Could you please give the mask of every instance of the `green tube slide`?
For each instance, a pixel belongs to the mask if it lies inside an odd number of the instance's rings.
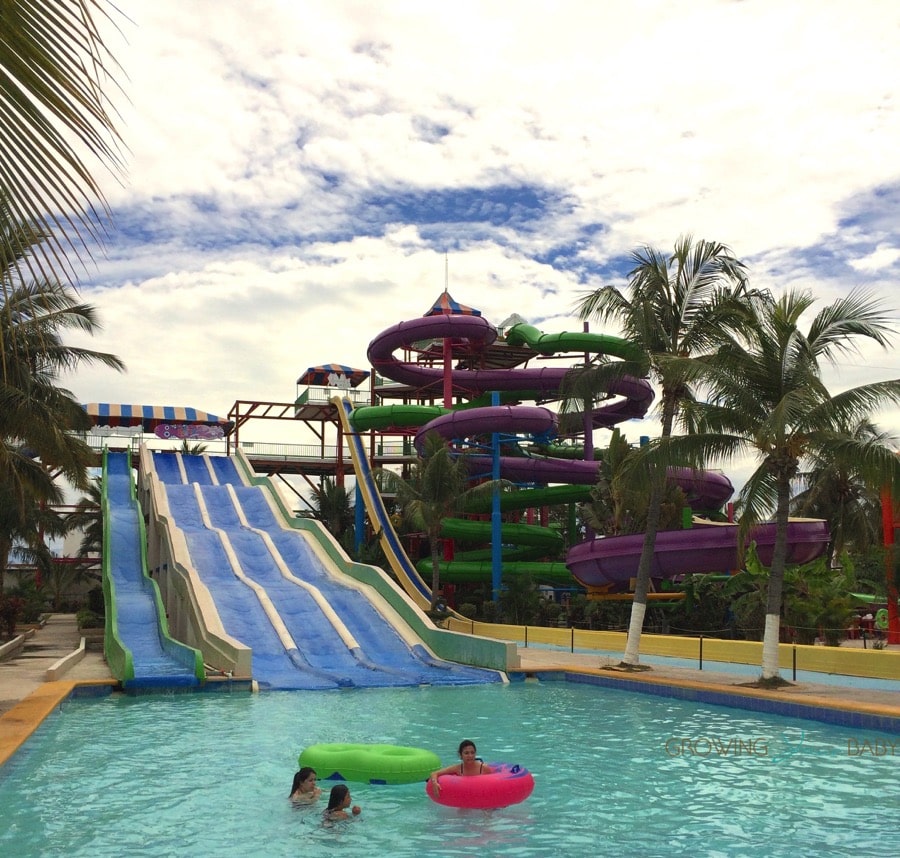
[[[510,328],[506,335],[506,341],[513,346],[527,345],[536,352],[545,355],[553,355],[560,352],[582,351],[588,353],[596,353],[610,355],[626,360],[641,360],[642,351],[630,341],[617,337],[586,332],[543,333],[538,329],[522,322]]]

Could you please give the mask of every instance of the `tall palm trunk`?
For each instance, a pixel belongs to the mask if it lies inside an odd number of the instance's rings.
[[[431,610],[434,610],[440,598],[439,592],[440,588],[440,538],[439,534],[432,534],[429,540],[432,566]]]
[[[640,642],[647,608],[650,585],[650,578],[655,551],[655,545],[661,514],[663,488],[658,480],[653,480],[647,514],[646,528],[638,567],[625,652],[623,656],[623,665],[635,666],[639,664]]]
[[[780,678],[779,667],[779,653],[782,595],[787,556],[789,517],[790,485],[789,478],[779,476],[777,496],[776,519],[776,533],[768,587],[762,658],[762,680],[776,680]]]
[[[641,554],[638,567],[625,651],[623,655],[622,664],[633,668],[639,664],[640,643],[647,609],[652,567],[664,493],[664,475],[654,472],[651,476],[650,496],[648,501],[647,518]],[[671,437],[675,414],[678,404],[676,399],[664,389],[661,434],[661,438]]]

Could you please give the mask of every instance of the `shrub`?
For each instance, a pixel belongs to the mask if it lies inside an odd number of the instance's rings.
[[[16,626],[22,615],[24,610],[24,600],[19,596],[0,594],[0,626],[3,630],[6,637],[11,640],[15,636]]]
[[[83,609],[76,614],[76,619],[79,630],[85,629],[104,628],[104,617],[88,609]]]

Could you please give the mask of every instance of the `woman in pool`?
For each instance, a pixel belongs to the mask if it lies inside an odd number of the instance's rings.
[[[310,803],[316,800],[321,796],[322,790],[317,785],[317,775],[314,769],[310,767],[303,767],[295,774],[290,795],[290,800],[295,803]]]
[[[347,811],[351,804],[351,797],[349,789],[346,784],[339,784],[332,787],[327,808],[323,813],[323,818],[325,822],[339,821],[352,819],[350,815]],[[354,817],[361,813],[361,809],[358,805],[353,805],[351,811]]]
[[[484,763],[477,755],[476,745],[470,740],[464,740],[459,745],[458,752],[461,762],[439,769],[431,774],[430,780],[437,795],[440,791],[438,779],[441,775],[474,776],[492,773],[492,768]]]

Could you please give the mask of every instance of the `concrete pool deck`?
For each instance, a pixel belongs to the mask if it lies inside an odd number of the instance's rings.
[[[610,668],[608,658],[592,654],[566,652],[519,646],[520,667],[510,673],[513,678],[570,679],[637,691],[700,700],[743,708],[812,717],[833,712],[835,723],[852,723],[854,715],[900,725],[900,675],[897,692],[836,685],[798,682],[773,691],[746,687],[747,678],[714,671],[654,665],[649,671],[623,672]],[[24,639],[19,647],[0,661],[0,765],[4,764],[38,727],[44,718],[81,686],[118,686],[100,651],[84,648],[73,614],[53,614],[45,624]],[[870,726],[871,719],[860,722]]]

